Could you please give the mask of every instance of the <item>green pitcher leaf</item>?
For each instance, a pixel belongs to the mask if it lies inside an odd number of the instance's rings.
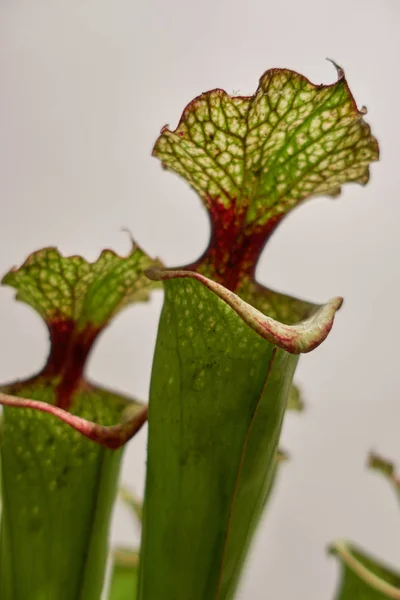
[[[108,600],[136,600],[136,593],[138,574],[138,569],[139,555],[137,551],[122,548],[114,551],[113,556],[113,567],[110,590],[108,596]]]
[[[374,558],[357,548],[344,542],[338,542],[331,548],[331,552],[337,556],[341,562],[342,568],[342,580],[335,598],[337,600],[386,600],[391,599],[396,600],[400,600],[400,574],[396,573],[391,569],[379,562]]]
[[[199,194],[211,218],[210,244],[198,261],[177,269],[149,269],[149,277],[164,284],[165,294],[153,366],[149,408],[148,460],[139,580],[139,600],[227,600],[233,598],[247,547],[272,487],[277,465],[277,444],[299,353],[310,352],[327,337],[342,299],[337,297],[321,307],[268,289],[254,279],[257,262],[265,244],[284,215],[308,197],[323,194],[336,195],[344,182],[367,183],[369,162],[378,159],[378,146],[354,101],[341,70],[337,82],[329,86],[316,86],[300,75],[287,70],[274,69],[264,73],[254,97],[232,97],[220,89],[202,94],[187,106],[176,130],[163,129],[153,152],[165,167],[183,176]]]
[[[290,385],[298,356],[290,352],[309,351],[327,335],[340,300],[333,301],[299,326],[280,324],[261,314],[226,288],[190,271],[152,271],[148,275],[165,279],[165,296],[154,361],[149,411],[149,450],[143,536],[142,565],[142,598],[184,599],[228,598],[247,544],[252,522],[258,519],[270,489],[275,470],[275,454]]]
[[[140,428],[147,418],[147,407],[127,397],[94,385],[85,378],[85,364],[95,341],[114,315],[129,303],[147,299],[153,284],[143,275],[145,269],[158,263],[148,258],[141,249],[134,247],[127,257],[120,257],[110,251],[104,251],[95,263],[89,263],[79,256],[63,257],[52,247],[33,253],[19,269],[14,269],[4,277],[3,282],[16,288],[17,298],[33,306],[44,319],[49,331],[51,346],[46,364],[40,372],[26,381],[19,381],[0,387],[0,401],[4,406],[4,424],[1,445],[3,496],[0,553],[0,597],[9,600],[43,600],[48,598],[62,600],[98,600],[101,594],[107,550],[108,530],[111,510],[116,493],[121,452],[108,449],[119,447]]]

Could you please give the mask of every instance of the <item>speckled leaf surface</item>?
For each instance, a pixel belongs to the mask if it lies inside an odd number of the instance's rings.
[[[354,102],[343,73],[339,71],[339,80],[332,85],[316,86],[298,73],[282,69],[271,69],[262,76],[257,92],[251,97],[232,97],[222,90],[214,90],[198,97],[186,108],[175,132],[165,128],[156,144],[154,152],[164,164],[187,179],[207,204],[211,204],[217,197],[227,209],[234,201],[239,206],[248,208],[246,223],[257,225],[265,224],[272,216],[287,212],[302,200],[316,194],[338,194],[342,183],[352,181],[366,183],[368,179],[368,164],[377,157],[377,145]]]
[[[149,415],[149,452],[143,532],[141,598],[186,598],[199,599],[225,597],[239,557],[236,552],[238,543],[243,544],[247,540],[248,526],[259,503],[263,503],[269,481],[265,481],[265,467],[273,463],[287,396],[297,357],[275,347],[259,336],[216,296],[195,281],[170,280],[165,286],[165,298],[155,356]],[[152,576],[155,566],[160,576]]]
[[[109,520],[115,494],[122,450],[107,449],[117,446],[126,433],[126,428],[145,420],[145,408],[137,402],[87,381],[84,372],[86,360],[97,337],[115,314],[129,303],[147,299],[152,284],[142,272],[154,263],[137,247],[126,257],[120,257],[110,251],[104,251],[96,263],[88,263],[81,257],[63,257],[51,247],[32,254],[23,265],[7,274],[3,282],[16,288],[17,298],[31,305],[43,318],[49,330],[51,346],[47,361],[41,372],[27,380],[8,384],[1,388],[0,401],[5,405],[1,449],[3,492],[0,557],[0,598],[7,600],[78,600],[98,600],[102,589],[107,548]]]
[[[266,241],[282,218],[302,201],[318,195],[339,195],[343,183],[354,182],[365,184],[369,178],[369,163],[378,159],[378,145],[363,117],[365,110],[358,110],[342,70],[338,69],[339,79],[332,85],[316,85],[300,74],[284,69],[271,69],[262,76],[256,93],[250,97],[231,96],[219,89],[199,95],[186,107],[176,130],[164,128],[154,147],[154,155],[162,161],[163,166],[182,176],[199,194],[210,215],[212,235],[207,253],[195,264],[197,270],[229,287],[236,287],[241,296],[261,310],[267,309],[270,315],[284,321],[292,316],[294,322],[301,319],[298,302],[290,303],[283,297],[270,297],[254,285],[253,276],[258,257]]]
[[[149,412],[148,464],[139,583],[139,600],[228,600],[234,596],[245,552],[269,493],[276,469],[277,444],[298,354],[315,348],[327,337],[342,299],[336,298],[321,306],[273,291],[254,279],[259,255],[278,224],[289,211],[309,197],[322,194],[337,195],[343,182],[367,183],[370,162],[378,159],[378,146],[355,103],[341,69],[337,83],[327,86],[314,85],[303,76],[287,70],[273,69],[264,73],[254,97],[233,97],[218,89],[201,95],[187,106],[176,130],[164,127],[153,151],[165,167],[178,173],[198,192],[210,216],[211,236],[207,249],[197,261],[177,269],[151,269],[148,276],[164,283],[165,296],[153,366]],[[296,394],[291,393],[291,404],[298,405]]]

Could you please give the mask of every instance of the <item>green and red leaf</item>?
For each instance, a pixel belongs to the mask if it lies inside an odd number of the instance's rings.
[[[47,248],[31,255],[19,269],[14,269],[4,277],[3,283],[17,288],[17,298],[33,307],[44,319],[50,334],[50,352],[44,368],[29,380],[12,383],[0,387],[0,403],[4,405],[4,419],[1,449],[3,492],[0,556],[0,597],[15,600],[46,597],[61,600],[99,600],[103,585],[105,563],[108,551],[108,529],[117,486],[122,451],[112,450],[121,447],[147,420],[147,407],[132,399],[91,383],[85,376],[86,361],[98,336],[115,314],[130,303],[147,299],[153,285],[144,275],[144,270],[157,264],[135,246],[127,257],[120,257],[107,249],[95,263],[89,263],[79,256],[63,257],[55,248]]]
[[[366,109],[358,110],[342,70],[338,69],[339,79],[332,85],[316,85],[298,73],[283,69],[271,69],[262,76],[256,93],[250,97],[231,96],[219,89],[199,95],[186,107],[177,128],[173,132],[166,126],[155,144],[153,153],[167,169],[171,169],[184,178],[197,191],[208,211],[211,222],[211,236],[208,248],[202,257],[189,267],[221,283],[254,304],[255,295],[266,297],[257,301],[270,311],[274,304],[261,289],[254,291],[251,285],[259,256],[266,242],[284,216],[301,202],[317,195],[337,196],[346,182],[368,183],[370,162],[378,159],[379,151],[377,142],[363,118]],[[295,323],[298,316],[294,310],[290,320]],[[277,318],[281,319],[283,308],[279,307]],[[284,309],[290,312],[286,300]]]
[[[271,69],[264,74],[253,97],[230,96],[219,88],[195,98],[185,109],[175,131],[164,126],[152,152],[164,166],[180,175],[197,191],[210,216],[211,234],[207,249],[197,261],[176,269],[149,269],[148,276],[164,283],[165,295],[154,361],[150,398],[147,476],[138,599],[193,600],[232,600],[248,546],[270,492],[276,471],[277,446],[298,354],[311,351],[327,337],[342,299],[337,297],[322,306],[293,298],[266,288],[254,279],[257,263],[264,246],[286,214],[306,199],[320,194],[336,196],[345,182],[367,183],[370,162],[378,159],[378,145],[363,117],[365,110],[358,110],[341,69],[334,85],[315,85],[301,75],[284,69]]]
[[[5,394],[32,399],[36,402],[32,407],[51,412],[73,425],[72,414],[87,420],[95,420],[98,425],[114,425],[121,421],[122,413],[129,405],[128,399],[95,387],[86,380],[84,372],[88,357],[98,336],[117,313],[130,303],[147,300],[153,285],[145,275],[145,269],[160,263],[151,259],[135,245],[127,257],[121,257],[109,250],[103,251],[98,260],[91,264],[79,256],[64,257],[54,248],[46,248],[32,254],[20,268],[11,270],[3,279],[3,284],[13,286],[17,291],[16,298],[27,303],[41,315],[48,327],[50,339],[50,351],[44,369],[26,382],[17,382],[0,388]],[[84,395],[89,399],[92,392],[102,399],[107,412],[113,404],[117,413],[113,418],[99,421],[97,413],[90,415],[91,400],[82,403],[77,414],[74,404],[76,399]],[[81,427],[83,434],[90,431],[83,421],[75,420],[76,428]],[[42,401],[61,410],[40,406],[38,402]],[[23,400],[14,399],[14,406],[24,406]],[[104,430],[105,439],[110,439],[109,430]],[[3,397],[3,403],[11,405],[11,400]],[[72,413],[69,418],[65,411]],[[27,395],[26,386],[31,396]]]

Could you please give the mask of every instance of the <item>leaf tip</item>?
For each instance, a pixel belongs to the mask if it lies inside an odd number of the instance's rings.
[[[332,64],[336,70],[337,71],[338,79],[339,80],[345,79],[345,74],[344,70],[336,61],[332,59],[327,57],[326,60]]]

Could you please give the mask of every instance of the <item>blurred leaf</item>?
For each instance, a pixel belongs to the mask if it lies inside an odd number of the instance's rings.
[[[125,549],[119,549],[114,552],[113,559],[114,557],[111,585],[108,600],[136,600],[137,594],[136,596],[138,573],[138,552]]]
[[[120,497],[122,500],[128,507],[139,522],[143,521],[142,520],[143,508],[143,504],[141,500],[130,490],[125,486],[121,486],[120,491]]]
[[[290,410],[301,412],[304,410],[304,404],[300,389],[293,383],[290,389],[288,398],[287,409]]]
[[[338,542],[330,550],[340,559],[342,567],[342,579],[335,600],[375,600],[400,599],[400,575],[380,563],[374,558],[357,548],[344,542]]]
[[[368,464],[370,468],[380,473],[389,481],[393,488],[399,500],[400,500],[400,477],[397,475],[394,464],[388,460],[374,453],[370,453]]]
[[[137,596],[138,566],[139,560],[139,552],[136,550],[132,550],[125,548],[119,548],[113,551],[113,567],[110,590],[108,600],[135,600]],[[142,504],[134,494],[124,486],[121,486],[119,494],[121,499],[130,510],[132,515],[141,523],[142,517]]]
[[[395,599],[400,600],[400,575],[382,564],[375,558],[370,556],[353,545],[345,542],[338,542],[332,546],[331,552],[340,558],[342,565],[342,579],[336,600],[378,600]],[[391,482],[399,498],[400,496],[400,482],[395,472],[394,464],[374,453],[370,453],[368,463],[369,467],[380,473]]]
[[[94,330],[94,336],[104,329],[112,318],[126,306],[135,302],[148,300],[152,285],[143,273],[147,268],[158,263],[150,258],[135,244],[128,256],[122,257],[110,250],[104,250],[95,262],[90,263],[80,256],[63,257],[56,248],[45,248],[30,255],[21,267],[12,269],[3,279],[3,284],[14,287],[17,291],[16,298],[32,306],[43,318],[52,334],[62,333],[68,338],[86,329]],[[64,329],[60,324],[65,323]]]

